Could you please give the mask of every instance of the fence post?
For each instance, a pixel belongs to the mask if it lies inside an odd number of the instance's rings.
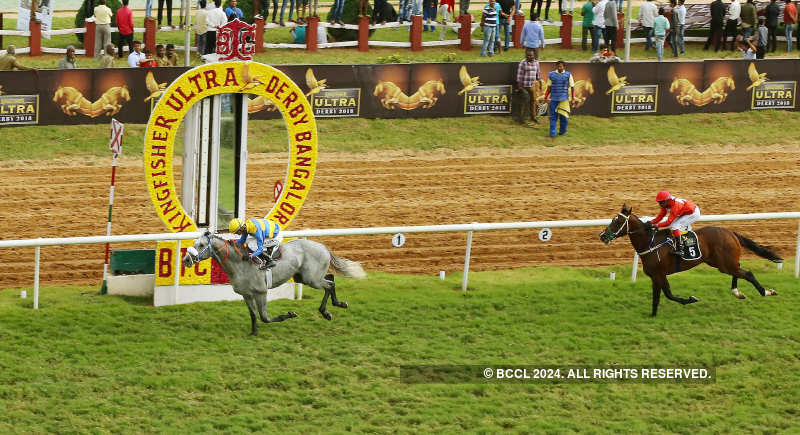
[[[422,41],[422,15],[412,15],[411,18],[410,39],[411,45],[411,50],[415,52],[423,50]]]
[[[319,26],[319,17],[308,17],[308,21],[306,25],[306,51],[317,51],[319,38],[316,37],[320,32],[324,32],[326,28]]]
[[[573,18],[571,14],[562,14],[561,19],[562,25],[559,32],[561,39],[561,48],[568,49],[572,49],[572,20]]]
[[[796,251],[794,269],[794,277],[797,278],[800,276],[800,221],[798,221],[798,233]]]
[[[85,56],[90,58],[94,58],[94,48],[96,27],[93,19],[91,21],[86,19],[84,26],[86,30],[83,37],[83,44],[85,52]]]
[[[306,47],[307,51],[317,51],[318,47],[318,32],[324,32],[327,30],[323,27],[319,26],[320,18],[316,16],[311,16],[308,20],[306,31]]]
[[[458,18],[459,24],[460,22],[460,27],[458,32],[460,40],[460,49],[464,51],[469,51],[471,48],[471,30],[472,16],[468,14],[461,14]]]
[[[618,11],[617,15],[618,19],[618,25],[616,38],[615,53],[619,50],[619,47],[625,47],[625,20],[624,22],[625,14]]]
[[[149,49],[155,54],[156,37],[157,27],[157,23],[155,19],[151,17],[146,17],[144,22],[145,26],[144,41],[144,46]]]
[[[358,52],[368,52],[369,32],[369,16],[363,16],[358,19]]]
[[[265,20],[261,17],[256,17],[255,20],[256,29],[255,30],[255,53],[260,53],[264,52],[263,40],[264,30],[264,26]]]
[[[39,286],[40,258],[40,246],[37,245],[35,248],[35,267],[34,284],[33,307],[34,309],[38,309]]]
[[[465,292],[467,291],[468,276],[469,270],[469,266],[471,254],[471,248],[473,233],[472,229],[468,233],[467,243],[465,255],[465,259],[463,275],[462,280],[462,291]],[[478,222],[473,222],[474,225]]]
[[[181,258],[181,240],[176,240],[176,248],[175,261],[173,266],[175,275],[174,281],[173,304],[178,304],[178,297],[179,285],[180,277],[182,272],[181,265],[182,267]]]
[[[639,257],[638,253],[635,252],[633,261],[633,265],[631,278],[632,282],[635,282],[636,280],[638,268],[638,263]]]
[[[0,30],[4,30],[3,23],[3,13],[0,13]],[[5,47],[3,43],[3,36],[4,35],[0,34],[0,48],[1,50],[4,46]]]
[[[32,19],[29,23],[29,32],[30,30],[29,42],[30,50],[29,55],[33,57],[34,56],[41,56],[41,28],[42,24],[37,20]]]
[[[513,17],[514,24],[512,29],[514,48],[521,48],[522,46],[521,39],[521,35],[522,29],[525,23],[524,15],[520,13],[516,13]]]

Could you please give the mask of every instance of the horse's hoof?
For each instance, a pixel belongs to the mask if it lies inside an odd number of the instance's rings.
[[[695,298],[697,297],[691,296],[690,296],[688,304],[689,303],[694,303],[699,302],[699,299]]]
[[[298,316],[296,312],[291,311],[287,313],[288,318],[294,318]]]
[[[332,320],[332,315],[328,312],[321,312],[322,316],[327,320]]]
[[[765,293],[765,296],[777,296],[778,294],[776,290],[772,289],[767,289]]]
[[[258,336],[258,332],[257,331],[253,331],[248,335],[253,336]]]
[[[346,309],[349,307],[347,302],[343,301],[342,300],[338,306],[341,308]]]

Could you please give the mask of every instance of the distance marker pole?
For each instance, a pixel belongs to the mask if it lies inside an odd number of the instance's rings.
[[[122,137],[124,129],[124,125],[116,120],[112,118],[111,129],[111,137],[109,147],[112,152],[112,170],[109,199],[107,222],[106,236],[111,236],[111,231],[112,213],[114,200],[115,182],[118,155],[121,154],[122,141]],[[103,272],[103,281],[100,293],[107,294],[107,283],[108,269],[110,257],[110,243],[105,243],[105,258]]]

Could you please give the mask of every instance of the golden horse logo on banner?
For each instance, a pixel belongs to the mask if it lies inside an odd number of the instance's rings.
[[[130,101],[131,97],[127,86],[123,85],[110,88],[104,92],[98,100],[91,102],[83,96],[81,92],[72,87],[60,87],[54,92],[53,101],[63,112],[69,116],[73,116],[80,114],[93,118],[104,115],[107,116],[112,116],[118,113],[121,109],[124,103]]]

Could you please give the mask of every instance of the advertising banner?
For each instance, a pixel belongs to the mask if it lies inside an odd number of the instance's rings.
[[[572,75],[575,83],[572,113],[607,117],[650,113],[667,114],[722,112],[771,109],[796,110],[797,79],[800,75],[800,59],[786,59],[751,61],[738,59],[677,62],[635,62],[611,64],[587,63],[567,63],[567,69]],[[327,118],[346,117],[379,118],[427,118],[509,114],[513,108],[518,62],[502,63],[463,63],[364,65],[293,65],[276,67],[296,83],[310,102],[315,116]],[[113,117],[124,123],[145,123],[167,86],[188,69],[184,67],[161,67],[157,68],[130,68],[59,70],[21,71],[0,71],[0,95],[2,99],[0,126],[17,124],[70,125],[106,123]],[[254,89],[247,95],[250,119],[278,119],[281,115],[275,104]],[[541,62],[540,66],[543,88],[537,96],[539,105],[545,102],[545,90],[549,84],[548,75],[555,67],[555,62]]]

